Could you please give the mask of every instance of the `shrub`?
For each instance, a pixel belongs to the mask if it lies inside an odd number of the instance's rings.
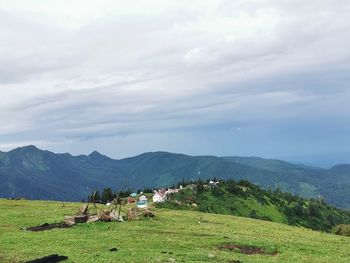
[[[333,228],[333,232],[337,235],[339,235],[350,236],[350,225],[348,224],[341,224],[339,225],[338,225]]]
[[[242,191],[242,189],[234,183],[229,183],[231,184],[228,184],[227,188],[228,192],[229,192],[234,195],[239,195]]]
[[[214,187],[212,190],[213,195],[217,197],[220,197],[225,195],[225,191],[220,187]]]

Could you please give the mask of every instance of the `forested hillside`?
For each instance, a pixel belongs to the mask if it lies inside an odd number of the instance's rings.
[[[317,230],[327,231],[330,232],[336,225],[343,224],[350,224],[350,211],[345,211],[328,205],[321,199],[307,199],[278,190],[264,190],[258,186],[244,180],[237,182],[233,180],[221,181],[215,185],[211,185],[206,182],[199,180],[199,181],[187,183],[187,186],[177,193],[170,194],[165,202],[158,203],[157,207],[177,209],[188,209],[211,213],[236,215],[269,221],[284,223],[291,225],[301,226]]]

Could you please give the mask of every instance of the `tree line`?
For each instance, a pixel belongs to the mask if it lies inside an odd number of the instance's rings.
[[[100,192],[98,189],[92,192],[87,198],[88,202],[102,203],[105,204],[112,201],[113,200],[118,197],[121,198],[129,197],[134,191],[130,189],[116,191],[116,190],[113,191],[111,187],[106,187]],[[148,193],[153,192],[153,190],[148,188],[144,188],[146,189],[139,189],[135,192],[138,193],[143,192]]]

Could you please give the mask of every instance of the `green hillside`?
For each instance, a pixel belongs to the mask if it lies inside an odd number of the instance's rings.
[[[310,228],[316,230],[326,231],[330,232],[336,225],[343,224],[350,224],[350,211],[345,211],[328,205],[321,199],[307,199],[277,190],[273,191],[268,191],[264,190],[258,186],[244,180],[237,182],[232,180],[224,181],[222,180],[216,185],[209,186],[208,182],[199,181],[191,183],[184,187],[180,192],[171,194],[169,198],[165,202],[157,204],[157,207],[180,209],[186,209],[197,210],[210,213],[225,214],[248,217]]]
[[[293,164],[277,160],[272,160],[253,157],[234,157],[192,156],[163,152],[155,152],[145,153],[134,157],[117,160],[112,159],[97,152],[87,155],[73,156],[67,153],[63,154],[57,154],[47,151],[43,151],[33,146],[27,146],[18,148],[6,153],[0,151],[0,197],[22,197],[33,199],[81,201],[94,189],[101,189],[105,187],[111,187],[117,190],[130,188],[134,189],[158,187],[175,184],[183,179],[192,180],[213,178],[238,180],[245,179],[262,187],[276,189],[276,188],[306,197],[323,197],[327,203],[343,208],[350,208],[350,165],[339,165],[329,169],[325,169]]]
[[[21,229],[24,227],[37,225],[46,222],[50,223],[60,221],[66,215],[74,214],[81,203],[66,203],[63,207],[61,202],[33,201],[13,201],[0,199],[0,261],[5,263],[10,262],[21,262],[55,253],[68,256],[67,262],[183,262],[303,262],[311,263],[350,262],[350,238],[336,235],[318,232],[299,227],[294,227],[282,224],[234,216],[203,213],[194,211],[159,209],[153,209],[157,216],[153,219],[142,220],[120,223],[100,223],[84,224],[65,229],[57,229],[40,232],[32,232]],[[237,244],[243,246],[254,246],[263,248],[267,254],[257,254],[253,255],[245,254],[237,250],[232,251],[219,248],[228,244]],[[118,248],[118,252],[110,252],[109,248]]]

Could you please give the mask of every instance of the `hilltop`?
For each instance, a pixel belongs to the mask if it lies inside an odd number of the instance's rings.
[[[204,182],[200,180],[196,182],[192,182],[179,191],[167,195],[166,202],[156,203],[157,207],[177,209],[197,210],[203,212],[241,216],[305,227],[317,230],[331,232],[336,225],[345,224],[350,224],[350,211],[345,211],[328,205],[321,199],[307,199],[277,190],[273,191],[269,190],[267,191],[245,180],[237,182],[232,180],[216,182],[210,181]]]
[[[306,197],[323,197],[327,203],[343,208],[350,208],[350,165],[339,165],[326,169],[290,163],[278,160],[265,159],[256,157],[235,157],[193,156],[163,152],[151,152],[128,158],[116,160],[95,151],[88,155],[74,156],[68,153],[59,154],[41,150],[34,146],[25,146],[6,152],[0,152],[0,197],[23,197],[31,199],[38,199],[79,201],[86,198],[93,189],[100,189],[106,187],[111,187],[116,190],[123,189],[134,189],[160,187],[175,184],[182,180],[193,180],[213,178],[224,179],[247,180],[266,189],[279,189]]]
[[[36,232],[24,231],[23,227],[34,226],[46,222],[51,223],[60,221],[66,215],[75,214],[81,203],[68,203],[41,201],[17,201],[0,199],[0,226],[2,233],[0,237],[0,262],[21,262],[52,254],[56,254],[68,256],[68,262],[190,262],[262,262],[303,262],[307,263],[350,262],[350,238],[272,222],[226,215],[203,213],[195,211],[160,209],[153,209],[156,215],[155,219],[143,219],[122,223],[115,223],[98,222],[90,224],[82,224],[70,228]],[[238,249],[232,250],[222,248],[235,245],[250,247],[258,247],[264,250],[265,254],[245,254]],[[117,248],[117,252],[110,252],[109,248]]]

